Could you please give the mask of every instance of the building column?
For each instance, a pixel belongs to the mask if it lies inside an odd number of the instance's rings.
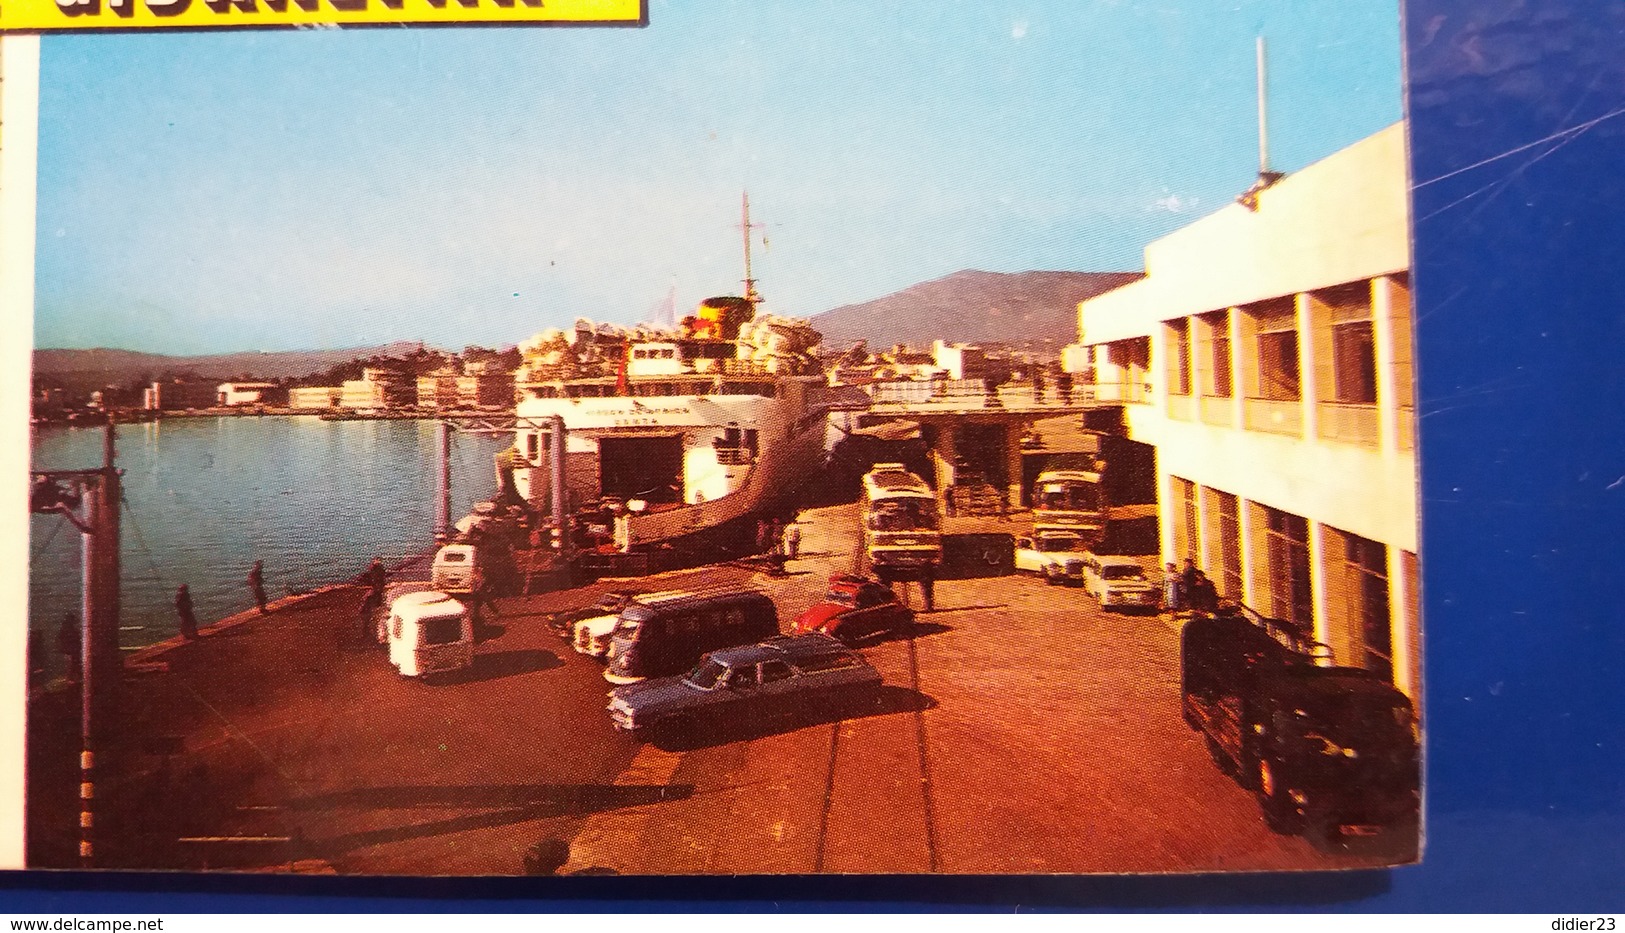
[[[1416,562],[1413,554],[1389,545],[1386,549],[1389,590],[1391,653],[1395,686],[1415,702],[1419,710],[1422,685],[1422,671],[1420,653],[1420,636],[1418,622],[1418,581],[1415,575]]]
[[[1023,456],[1021,446],[1021,438],[1024,430],[1022,422],[1012,422],[1005,427],[1005,443],[1006,463],[1010,509],[1015,510],[1021,508],[1023,487]]]
[[[1268,607],[1260,605],[1267,588],[1259,579],[1268,572],[1267,551],[1262,542],[1263,529],[1258,526],[1258,505],[1238,495],[1237,504],[1238,542],[1242,587],[1241,600],[1243,604],[1268,615]]]
[[[1300,292],[1295,295],[1295,322],[1299,358],[1298,362],[1301,412],[1301,437],[1312,441],[1318,437],[1318,405],[1319,397],[1316,344],[1314,326],[1313,297],[1307,293]]]
[[[1395,365],[1395,329],[1392,314],[1392,296],[1389,277],[1379,276],[1370,281],[1376,389],[1379,450],[1383,456],[1390,456],[1399,449],[1397,409],[1401,401],[1397,394]]]
[[[1310,520],[1308,524],[1308,559],[1310,571],[1311,607],[1313,622],[1314,640],[1328,646],[1333,646],[1332,617],[1329,589],[1330,568],[1327,562],[1329,547],[1327,530],[1321,523]],[[1334,652],[1333,663],[1350,663],[1353,659],[1338,657]]]
[[[1230,344],[1230,358],[1232,418],[1231,423],[1234,429],[1241,430],[1246,427],[1245,398],[1243,364],[1246,358],[1243,341],[1242,310],[1232,306],[1228,311],[1228,333]]]
[[[1163,466],[1160,456],[1157,460],[1156,491],[1158,500],[1157,509],[1159,532],[1159,570],[1171,562],[1177,566],[1179,562],[1177,552],[1178,535],[1176,523],[1183,521],[1183,514],[1176,515],[1174,508],[1176,501],[1173,475]]]

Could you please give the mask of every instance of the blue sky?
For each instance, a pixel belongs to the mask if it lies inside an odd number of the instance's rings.
[[[675,287],[679,307],[740,288],[739,193],[746,187],[769,244],[752,257],[770,311],[801,316],[872,298],[961,269],[1139,270],[1145,242],[1224,205],[1251,182],[1257,160],[1252,37],[1262,32],[1270,41],[1271,155],[1276,168],[1294,171],[1401,118],[1398,4],[1307,4],[1297,0],[1069,0],[879,4],[838,0],[652,0],[646,29],[419,29],[46,37],[42,46],[36,344],[189,353],[357,346],[404,339],[451,347],[510,344],[578,317],[639,321]]]

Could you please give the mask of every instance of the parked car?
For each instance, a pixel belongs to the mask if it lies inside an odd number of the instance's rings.
[[[1133,557],[1087,553],[1083,562],[1083,583],[1086,593],[1095,597],[1102,609],[1119,608],[1159,608],[1161,600],[1160,588],[1148,575],[1144,567]]]
[[[612,689],[607,710],[616,729],[646,736],[653,731],[686,741],[700,730],[789,715],[877,690],[882,676],[861,656],[827,635],[816,634],[777,636],[756,644],[712,651],[685,675],[652,679]]]
[[[617,616],[621,610],[640,594],[633,591],[612,591],[604,594],[594,603],[549,613],[545,618],[546,624],[560,637],[566,639],[574,639],[576,624],[584,620],[606,615]]]
[[[703,593],[678,591],[643,596],[631,602],[621,613],[611,632],[605,678],[612,683],[625,684],[652,677],[674,676],[692,667],[708,651],[749,644],[780,634],[777,609],[769,596],[754,589],[726,589]]]
[[[1088,553],[1084,540],[1075,533],[1045,531],[1030,537],[1017,537],[1014,555],[1015,570],[1042,575],[1048,584],[1083,583],[1083,562]]]
[[[888,635],[902,635],[911,631],[915,623],[915,612],[900,603],[893,591],[872,578],[852,575],[832,575],[824,600],[805,611],[794,621],[794,630],[801,633],[818,632],[834,637],[849,645]]]

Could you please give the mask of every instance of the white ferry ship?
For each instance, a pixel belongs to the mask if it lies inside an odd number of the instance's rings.
[[[546,420],[561,415],[566,431],[566,500],[571,510],[596,501],[613,502],[613,549],[631,552],[730,527],[733,533],[772,508],[814,474],[824,462],[828,387],[814,354],[819,338],[806,321],[758,315],[756,290],[749,286],[745,297],[708,298],[692,316],[668,330],[615,328],[578,320],[575,333],[546,332],[520,346],[527,360],[517,377],[521,391],[514,451],[510,452],[514,490],[535,508],[545,509],[550,497]]]

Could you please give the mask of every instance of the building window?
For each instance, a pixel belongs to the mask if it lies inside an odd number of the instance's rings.
[[[1313,604],[1310,586],[1310,569],[1307,519],[1265,506],[1269,583],[1270,614],[1277,618],[1297,623],[1309,632],[1313,627]]]
[[[1167,340],[1169,393],[1176,395],[1191,395],[1191,371],[1189,322],[1187,318],[1165,322]]]
[[[1214,490],[1208,490],[1212,497],[1211,506],[1218,516],[1218,538],[1220,545],[1219,590],[1225,597],[1240,601],[1243,597],[1240,551],[1240,533],[1238,503],[1236,496]]]
[[[1350,602],[1351,621],[1358,624],[1362,648],[1360,665],[1391,681],[1393,676],[1392,620],[1390,610],[1386,547],[1380,543],[1344,533],[1344,561],[1345,591]]]
[[[1300,369],[1296,329],[1260,331],[1258,337],[1260,388],[1260,397],[1272,400],[1297,401],[1301,396]]]
[[[1233,395],[1233,387],[1230,352],[1231,345],[1227,325],[1224,330],[1215,329],[1212,344],[1211,358],[1212,364],[1213,395],[1219,397],[1229,397]]]

